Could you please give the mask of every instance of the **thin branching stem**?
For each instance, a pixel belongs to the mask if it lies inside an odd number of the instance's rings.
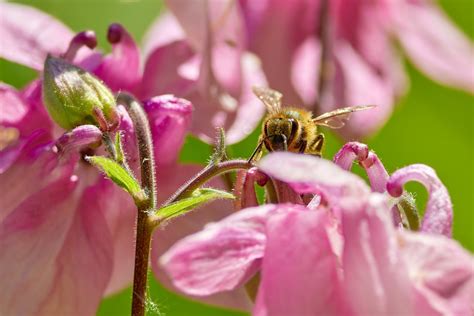
[[[184,185],[176,191],[176,193],[167,200],[164,205],[167,205],[189,196],[197,189],[208,181],[216,176],[235,170],[242,169],[250,169],[254,165],[245,160],[228,160],[220,163],[209,165],[200,172]]]

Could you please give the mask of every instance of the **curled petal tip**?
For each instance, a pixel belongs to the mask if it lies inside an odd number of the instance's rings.
[[[350,170],[354,161],[355,160],[359,162],[360,166],[364,168],[368,175],[372,190],[376,192],[384,192],[388,175],[382,163],[378,157],[374,152],[370,151],[367,145],[359,142],[350,142],[345,144],[339,152],[334,156],[334,163],[336,164],[345,170]]]
[[[77,34],[74,38],[73,41],[75,41],[81,43],[91,49],[94,49],[97,45],[97,40],[95,32],[91,30],[87,30]]]
[[[65,59],[72,62],[76,55],[79,49],[85,46],[93,50],[97,45],[97,38],[95,32],[91,30],[86,30],[75,35],[70,42],[69,47],[63,55]]]
[[[110,25],[108,29],[107,38],[110,43],[113,44],[117,43],[121,41],[123,35],[124,29],[122,25],[117,23],[114,23]]]
[[[452,204],[447,189],[440,180],[433,169],[425,165],[419,164],[414,164],[398,170],[390,177],[387,183],[387,190],[389,194],[395,197],[399,197],[402,193],[404,184],[410,181],[416,181],[422,184],[427,190],[429,194],[424,217],[422,223],[421,230],[426,232],[445,235],[451,237],[453,215]]]
[[[392,182],[388,182],[386,186],[387,192],[393,197],[400,197],[403,193],[403,186],[398,183]]]
[[[368,145],[357,142],[347,142],[339,151],[334,158],[334,162],[342,168],[346,170],[350,170],[354,160],[361,161],[365,160],[368,156],[369,152]]]

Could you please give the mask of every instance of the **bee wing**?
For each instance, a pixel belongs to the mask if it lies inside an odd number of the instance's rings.
[[[348,107],[337,109],[333,111],[325,113],[313,119],[313,121],[316,125],[325,126],[334,129],[338,129],[343,127],[350,117],[353,112],[361,111],[371,109],[375,107],[375,105],[366,105],[364,106],[358,106]]]
[[[269,113],[277,113],[281,111],[281,100],[283,95],[279,92],[275,90],[268,88],[253,86],[255,87],[252,87],[253,92],[265,105],[266,106]]]

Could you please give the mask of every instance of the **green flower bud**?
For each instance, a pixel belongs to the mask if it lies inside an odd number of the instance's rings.
[[[66,130],[70,130],[80,125],[90,124],[98,126],[103,130],[109,130],[118,125],[118,116],[116,110],[116,101],[111,91],[97,78],[88,72],[71,64],[60,58],[48,56],[45,62],[44,68],[43,85],[43,100],[48,112],[54,121]]]

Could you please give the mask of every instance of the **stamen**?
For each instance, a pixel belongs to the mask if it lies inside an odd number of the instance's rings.
[[[85,46],[93,50],[97,45],[97,39],[94,31],[89,30],[78,33],[76,36],[74,36],[70,43],[68,48],[62,57],[69,62],[73,62],[74,59],[79,49]]]
[[[450,237],[452,233],[452,227],[453,213],[451,200],[447,190],[438,177],[433,169],[425,165],[419,164],[415,164],[398,170],[390,177],[387,183],[387,190],[389,194],[395,197],[401,196],[403,192],[403,187],[407,182],[416,181],[422,184],[427,190],[429,194],[425,213],[421,227],[421,231],[426,232],[445,235]]]

